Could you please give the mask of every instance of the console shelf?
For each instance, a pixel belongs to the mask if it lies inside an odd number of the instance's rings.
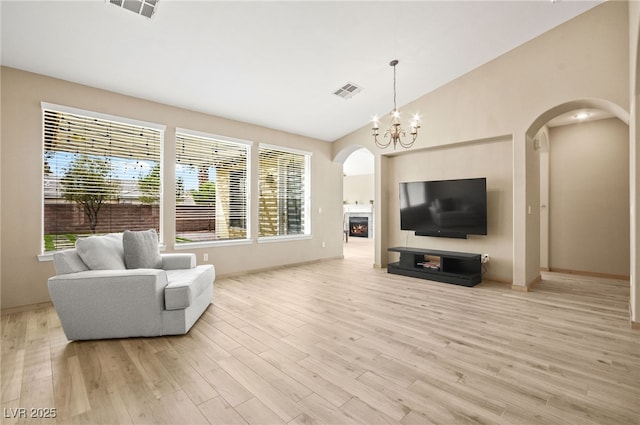
[[[482,272],[481,265],[481,255],[478,254],[405,247],[392,247],[387,250],[400,253],[400,261],[388,264],[388,273],[444,282],[466,286],[474,286],[481,283]]]

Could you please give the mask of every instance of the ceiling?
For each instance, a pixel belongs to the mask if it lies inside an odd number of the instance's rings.
[[[337,1],[233,2],[160,0],[151,20],[101,0],[68,1],[1,1],[1,65],[46,75],[141,98],[332,142],[369,123],[373,115],[387,114],[393,107],[393,72],[389,61],[397,58],[397,102],[400,107],[597,5],[600,1],[416,1],[402,2],[380,1]],[[364,88],[360,93],[347,100],[332,94],[346,83],[354,83]]]

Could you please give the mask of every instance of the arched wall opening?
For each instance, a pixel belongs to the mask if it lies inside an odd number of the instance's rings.
[[[556,246],[551,242],[554,236],[557,242],[564,235],[554,232],[554,219],[556,231],[565,229],[558,225],[558,211],[562,211],[562,207],[556,204],[554,210],[553,199],[564,201],[559,194],[568,193],[570,197],[588,199],[588,182],[581,186],[581,181],[577,175],[581,173],[590,173],[594,181],[598,180],[599,158],[597,149],[617,149],[617,153],[606,150],[607,157],[617,158],[614,166],[623,169],[624,177],[623,184],[633,186],[633,174],[629,168],[631,149],[627,141],[629,137],[629,113],[617,104],[599,99],[583,99],[564,103],[551,108],[540,115],[531,125],[526,133],[527,147],[526,151],[527,173],[527,204],[539,207],[539,215],[527,211],[527,267],[538,267],[542,270],[554,270],[553,247],[559,252],[561,244]],[[590,269],[586,260],[581,266],[567,267],[567,271],[624,278],[629,278],[631,268],[633,249],[628,239],[629,232],[628,227],[616,238],[606,234],[606,230],[595,227],[606,227],[606,220],[590,229],[584,227],[583,232],[593,231],[589,241],[602,240],[604,244],[620,242],[619,251],[624,253],[624,262],[617,264],[617,268],[604,268],[601,273],[596,265]],[[613,118],[573,125],[548,127],[547,124],[569,112],[585,109],[603,111]],[[570,170],[564,170],[557,168],[565,166],[557,161],[562,153],[559,143],[554,153],[554,140],[558,142],[563,140],[564,146],[572,146],[566,142],[571,130],[572,137],[584,139],[585,145],[573,145],[572,151],[564,151],[564,158],[576,159],[565,167],[576,166],[583,157],[591,155],[590,170],[579,170],[572,175]],[[617,190],[616,212],[623,220],[632,225],[629,215],[629,196]],[[602,138],[610,137],[618,143],[615,147],[611,145],[595,144],[590,139],[594,130],[607,133]],[[578,213],[566,227],[573,226],[574,230],[580,226],[595,221],[596,217],[587,217],[581,221]],[[612,194],[603,193],[595,194],[595,187],[592,201]],[[555,165],[555,174],[549,151],[557,155]],[[602,246],[593,247],[594,251],[609,248]],[[566,181],[557,180],[564,174]],[[565,211],[565,224],[568,217]],[[564,244],[565,254],[568,245]]]
[[[343,165],[342,187],[343,191],[343,217],[342,221],[343,233],[343,257],[348,258],[358,258],[373,262],[375,242],[376,225],[375,202],[375,155],[366,147],[355,145],[351,145],[340,151],[335,157],[333,161]]]
[[[568,102],[558,105],[550,109],[538,116],[527,130],[526,135],[531,141],[535,140],[536,135],[543,126],[554,118],[571,111],[583,109],[596,109],[608,112],[615,116],[628,125],[629,123],[629,114],[625,109],[614,103],[606,100],[596,99],[583,99]]]

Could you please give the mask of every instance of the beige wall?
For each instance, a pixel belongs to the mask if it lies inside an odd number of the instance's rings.
[[[386,224],[389,229],[389,243],[394,246],[406,246],[422,248],[433,248],[491,255],[484,279],[511,283],[513,268],[513,253],[511,247],[513,225],[512,216],[512,174],[511,169],[512,145],[510,137],[494,141],[480,141],[463,145],[421,150],[389,158],[389,207]],[[457,239],[417,236],[411,231],[400,231],[399,202],[399,182],[458,179],[487,177],[487,235],[469,235],[468,239]]]
[[[640,120],[640,2],[632,0],[629,4],[629,21],[630,83],[630,114],[631,118],[629,127],[630,135],[630,203],[631,227],[630,231],[631,239],[631,251],[630,255],[631,261],[631,309],[632,315],[631,320],[640,326],[640,259],[640,215],[638,211],[640,207],[640,132],[638,128]]]
[[[178,127],[254,141],[252,162],[253,170],[251,206],[253,230],[257,229],[257,143],[261,142],[313,152],[311,165],[312,203],[312,239],[270,243],[250,243],[189,250],[197,253],[199,263],[206,251],[218,274],[227,274],[313,260],[342,256],[341,228],[342,218],[342,166],[332,162],[331,144],[320,141],[139,99],[8,68],[2,68],[1,81],[2,134],[1,181],[2,222],[1,257],[2,308],[32,304],[49,300],[46,280],[55,273],[51,262],[39,262],[37,256],[41,251],[42,171],[42,134],[41,101],[97,112],[166,125],[164,152],[164,193],[175,193],[174,165],[175,147],[175,128]],[[173,225],[175,201],[170,199],[163,201],[164,215],[161,231],[168,251],[172,251],[175,232]]]
[[[360,204],[369,204],[370,200],[374,200],[374,177],[372,173],[368,175],[360,175],[344,176],[343,183],[343,199],[347,201],[347,204],[353,204],[357,202]]]
[[[630,264],[629,243],[629,132],[626,124],[616,118],[578,124],[549,128],[550,197],[549,204],[550,226],[550,242],[549,249],[551,270],[565,270],[596,273],[628,277]]]
[[[3,299],[1,290],[2,286],[2,275],[1,270],[3,270],[2,263],[2,244],[1,242],[3,238],[2,229],[3,229],[2,220],[2,183],[2,169],[0,169],[0,305],[2,305],[2,299]],[[2,119],[0,118],[0,166],[2,163],[2,152],[3,148],[2,135]],[[2,67],[0,67],[0,95],[1,97],[2,89],[1,81],[2,75]],[[2,116],[2,102],[0,102],[0,117]]]
[[[483,139],[493,139],[511,135],[513,156],[507,161],[512,173],[513,189],[513,235],[511,240],[503,240],[499,251],[513,251],[513,284],[522,287],[536,280],[539,273],[539,158],[526,134],[537,118],[558,106],[580,99],[600,99],[624,114],[629,109],[629,57],[628,4],[624,2],[606,2],[591,10],[438,89],[401,108],[406,113],[418,112],[422,115],[421,131],[413,150]],[[364,146],[381,155],[392,154],[375,149],[368,125],[335,142],[333,153],[337,157],[343,149],[349,149],[354,145]],[[394,188],[389,185],[397,179],[391,174],[376,174],[376,194],[383,197]],[[376,264],[385,265],[388,258],[384,239],[377,238]],[[389,207],[380,206],[384,214],[391,214],[396,208],[396,200],[391,199]],[[441,248],[444,241],[433,241],[432,248]],[[390,229],[377,227],[377,231],[384,232]],[[480,247],[474,251],[486,251]]]

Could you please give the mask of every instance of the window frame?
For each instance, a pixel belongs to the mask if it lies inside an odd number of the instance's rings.
[[[174,168],[174,180],[176,180],[175,175],[175,164],[177,164],[177,143],[178,135],[190,136],[207,139],[215,140],[246,146],[246,177],[245,181],[246,189],[246,237],[241,239],[229,239],[198,241],[178,243],[174,241],[173,246],[174,250],[180,250],[211,247],[225,245],[241,245],[253,243],[252,212],[251,202],[252,194],[252,150],[254,143],[253,141],[189,129],[180,127],[176,127],[175,131],[176,153],[173,158]],[[177,217],[173,224],[174,235],[177,235]],[[174,218],[177,205],[174,194],[173,202],[174,208]]]
[[[41,102],[40,106],[41,120],[41,149],[40,153],[41,161],[40,203],[41,201],[40,222],[40,252],[37,256],[39,261],[52,261],[54,253],[62,251],[60,249],[46,252],[44,239],[45,231],[45,177],[44,173],[45,159],[45,134],[46,130],[45,119],[45,111],[48,110],[64,114],[69,114],[105,121],[109,121],[120,124],[142,127],[159,132],[159,156],[158,163],[160,167],[159,200],[158,205],[159,242],[161,249],[165,248],[164,242],[163,219],[164,215],[163,198],[164,150],[166,129],[165,125],[108,114],[77,108],[46,102]]]
[[[312,222],[311,205],[312,201],[311,184],[311,169],[313,152],[265,143],[260,143],[258,149],[258,171],[257,175],[258,185],[258,206],[260,203],[260,155],[261,149],[267,149],[280,152],[300,155],[304,157],[304,183],[303,181],[304,193],[302,214],[304,224],[302,233],[295,234],[259,236],[260,221],[259,205],[258,207],[258,224],[257,237],[258,243],[267,243],[296,240],[312,239]]]

